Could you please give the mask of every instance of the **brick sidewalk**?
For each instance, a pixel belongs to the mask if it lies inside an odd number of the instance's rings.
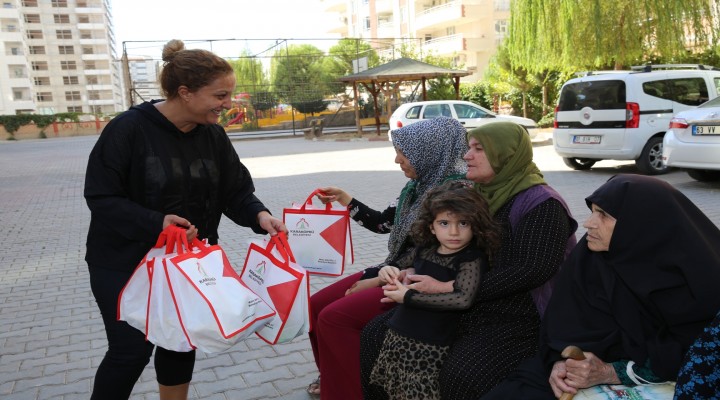
[[[103,326],[90,291],[84,255],[89,213],[82,195],[87,156],[97,138],[93,136],[0,143],[0,222],[5,231],[4,249],[0,255],[0,398],[11,400],[38,399],[88,399],[94,374],[106,348]],[[400,190],[406,180],[393,162],[394,154],[390,142],[311,142],[298,137],[269,140],[245,140],[234,142],[243,161],[253,174],[257,193],[275,215],[292,202],[303,201],[316,187],[328,185],[340,186],[374,208],[383,209]],[[304,388],[318,375],[307,338],[303,337],[287,344],[270,346],[257,339],[250,339],[221,354],[207,355],[198,353],[190,399],[310,399]],[[583,199],[609,177],[618,172],[636,172],[632,164],[602,162],[591,171],[569,171],[547,143],[536,146],[536,160],[548,180],[566,199],[579,220],[588,215]],[[693,181],[683,172],[674,172],[663,177],[688,195],[718,224],[720,220],[719,184],[704,184]],[[346,271],[350,274],[385,258],[387,236],[373,234],[352,224],[356,263]],[[257,236],[223,218],[220,228],[221,243],[235,266],[242,265],[247,239]],[[157,399],[157,386],[151,362],[133,391],[132,399]],[[311,281],[313,293],[334,279],[313,277]]]

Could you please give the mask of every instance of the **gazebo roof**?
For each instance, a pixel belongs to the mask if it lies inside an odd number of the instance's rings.
[[[339,81],[364,83],[379,82],[401,81],[412,80],[419,80],[444,76],[460,77],[472,74],[471,72],[460,70],[455,70],[436,66],[423,62],[407,58],[400,58],[379,66],[354,74],[344,76],[339,78]]]

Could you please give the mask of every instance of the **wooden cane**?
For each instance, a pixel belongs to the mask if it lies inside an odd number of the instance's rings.
[[[561,356],[566,359],[581,360],[585,360],[585,356],[581,349],[576,346],[571,345],[568,346],[562,351]],[[559,400],[571,400],[574,398],[574,394],[570,393],[563,393]]]

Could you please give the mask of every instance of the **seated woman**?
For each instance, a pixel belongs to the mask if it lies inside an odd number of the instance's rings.
[[[585,200],[592,212],[584,224],[587,231],[562,268],[542,324],[540,349],[536,357],[527,361],[483,399],[553,399],[565,393],[575,394],[580,389],[602,384],[637,385],[643,383],[675,380],[685,353],[698,335],[712,320],[720,308],[720,254],[720,230],[685,196],[666,182],[651,177],[617,174]],[[562,359],[561,352],[570,344],[584,350],[585,360]]]
[[[714,399],[720,397],[720,312],[712,322],[695,341],[686,355],[684,364],[681,369],[677,379],[674,400]]]

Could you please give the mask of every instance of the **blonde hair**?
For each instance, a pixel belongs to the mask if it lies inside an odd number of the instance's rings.
[[[172,99],[178,96],[178,90],[180,86],[186,86],[190,91],[194,92],[207,85],[219,77],[233,73],[233,68],[226,60],[209,51],[201,49],[185,49],[185,45],[181,40],[173,39],[166,43],[163,49],[162,56],[164,63],[160,77],[160,84],[166,99]]]

